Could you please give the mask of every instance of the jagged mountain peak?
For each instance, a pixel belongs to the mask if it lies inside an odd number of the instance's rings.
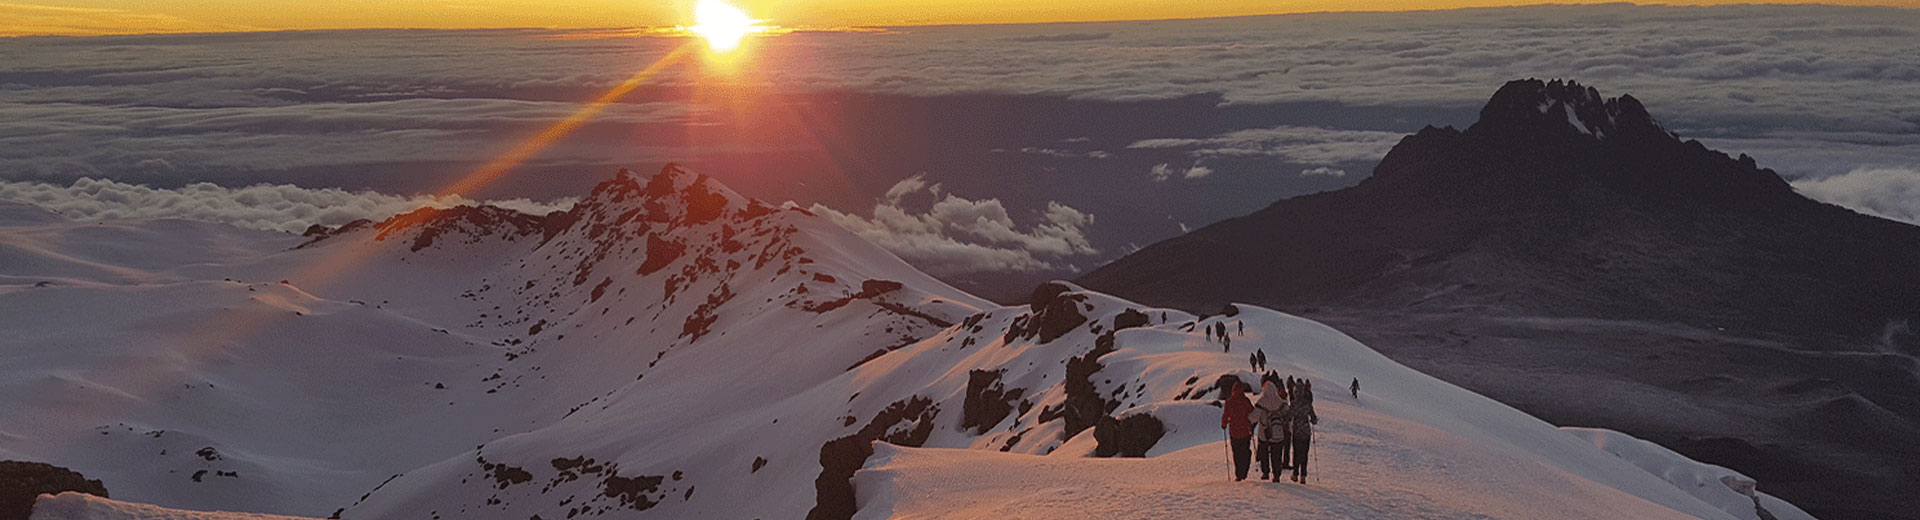
[[[1617,138],[1662,137],[1674,139],[1659,123],[1655,121],[1640,102],[1630,95],[1606,98],[1594,87],[1582,85],[1576,81],[1556,79],[1549,81],[1530,78],[1511,81],[1502,86],[1481,109],[1479,121],[1467,132],[1509,137],[1542,138],[1546,137],[1561,138],[1576,136],[1602,141]]]
[[[571,218],[592,220],[595,213],[603,217],[612,216],[619,220],[629,220],[637,216],[651,222],[675,224],[698,224],[730,216],[745,219],[772,212],[775,208],[761,201],[740,195],[713,178],[691,171],[676,163],[668,163],[652,176],[646,176],[623,168],[612,178],[597,185],[588,197],[567,213]]]
[[[1460,204],[1494,207],[1517,201],[1596,201],[1597,197],[1667,205],[1708,205],[1777,214],[1785,208],[1800,209],[1811,204],[1773,170],[1762,168],[1746,154],[1735,157],[1708,148],[1697,140],[1684,140],[1660,125],[1641,102],[1629,95],[1606,99],[1598,90],[1573,81],[1525,79],[1506,82],[1481,110],[1481,118],[1465,131],[1429,126],[1403,139],[1385,156],[1362,186],[1398,192],[1415,202],[1441,205]]]

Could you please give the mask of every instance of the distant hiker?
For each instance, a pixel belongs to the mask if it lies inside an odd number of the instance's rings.
[[[1256,372],[1260,372],[1260,368],[1258,362],[1258,358],[1255,354],[1251,353],[1249,355],[1249,362],[1250,368]]]
[[[1353,396],[1357,401],[1357,396],[1360,386],[1357,377],[1355,377],[1352,382],[1350,389]]]
[[[1319,421],[1313,407],[1313,395],[1310,382],[1302,380],[1294,393],[1290,394],[1291,400],[1288,412],[1289,421],[1291,428],[1292,461],[1293,472],[1290,479],[1301,484],[1306,483],[1309,455],[1312,433],[1312,426]]]
[[[1231,345],[1231,338],[1225,335],[1223,330],[1221,338],[1223,345],[1223,352],[1230,351]]]
[[[1221,427],[1227,431],[1234,467],[1234,482],[1243,481],[1248,473],[1251,453],[1249,443],[1253,434],[1251,422],[1249,416],[1253,406],[1246,394],[1248,388],[1236,379],[1233,384],[1233,389],[1225,401],[1221,419]]]
[[[1263,385],[1259,399],[1249,417],[1257,425],[1256,436],[1255,458],[1259,463],[1262,480],[1278,481],[1281,467],[1280,453],[1285,451],[1281,442],[1288,425],[1285,421],[1284,415],[1287,404],[1287,394],[1281,387],[1277,376],[1263,377]]]
[[[1255,354],[1256,354],[1261,371],[1267,369],[1267,357],[1262,349],[1257,349]]]
[[[1244,336],[1244,322],[1240,321],[1236,321],[1237,334]]]

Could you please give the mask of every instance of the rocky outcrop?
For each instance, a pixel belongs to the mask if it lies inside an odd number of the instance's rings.
[[[806,516],[807,520],[849,520],[857,510],[853,485],[850,480],[872,454],[874,441],[883,441],[900,446],[917,447],[923,444],[932,431],[939,409],[929,398],[916,397],[892,403],[878,414],[855,434],[835,439],[824,444],[820,451],[819,460],[822,470],[815,482],[816,492],[816,503]],[[911,424],[911,428],[899,430],[892,429],[903,421]]]
[[[1039,343],[1049,343],[1085,323],[1088,319],[1083,313],[1083,309],[1090,309],[1085,294],[1075,294],[1082,289],[1065,282],[1054,281],[1042,284],[1035,289],[1029,303],[1030,313],[1017,318],[1004,335],[1006,341],[1037,338]]]
[[[1093,455],[1097,457],[1144,457],[1165,433],[1165,425],[1151,414],[1139,413],[1117,419],[1110,417],[1103,417],[1094,424],[1094,434],[1097,445]]]
[[[100,480],[89,480],[79,473],[68,469],[43,463],[19,461],[0,461],[0,520],[26,520],[30,515],[37,496],[41,494],[56,494],[70,491],[90,494],[108,498],[108,491]]]
[[[1150,317],[1146,314],[1135,309],[1129,308],[1114,316],[1112,329],[1116,331],[1131,328],[1147,326],[1150,322]]]
[[[1014,405],[1023,395],[1025,390],[1020,388],[1006,389],[1000,381],[1005,369],[993,371],[974,369],[969,371],[969,379],[963,403],[961,427],[973,431],[977,434],[983,434],[1003,420],[1013,411]]]
[[[1038,419],[1041,423],[1062,418],[1064,429],[1061,440],[1069,439],[1090,427],[1113,411],[1121,403],[1103,397],[1093,382],[1093,376],[1105,367],[1098,359],[1116,350],[1114,333],[1110,331],[1096,338],[1095,347],[1083,355],[1070,358],[1067,362],[1065,379],[1063,383],[1066,399],[1061,405],[1043,409]]]

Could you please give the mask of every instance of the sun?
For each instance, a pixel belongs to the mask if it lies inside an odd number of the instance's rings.
[[[765,31],[767,28],[741,10],[720,0],[702,0],[696,5],[694,13],[697,24],[686,29],[691,32],[700,35],[706,39],[711,50],[724,53],[736,49],[746,35]]]

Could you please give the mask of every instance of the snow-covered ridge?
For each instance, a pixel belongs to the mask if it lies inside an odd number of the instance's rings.
[[[1306,487],[1241,483],[1212,497],[1264,510],[1385,518],[1408,511],[1518,518],[1742,518],[1586,441],[1513,409],[1403,367],[1327,326],[1264,309],[1238,305],[1211,317],[1147,307],[1062,282],[1042,285],[1026,305],[997,306],[943,284],[821,218],[741,197],[706,177],[671,165],[650,177],[622,171],[566,212],[535,217],[482,209],[444,210],[341,230],[296,249],[296,237],[163,222],[88,224],[25,220],[0,232],[0,251],[38,254],[30,272],[9,262],[0,280],[0,346],[0,455],[52,462],[104,480],[116,497],[164,506],[351,518],[562,518],[582,516],[764,518],[972,514],[989,505],[1038,506],[1035,481],[1151,486],[1137,476],[1165,475],[1170,498],[1192,483],[1222,484],[1216,382],[1224,375],[1251,380],[1245,356],[1260,348],[1281,372],[1309,379],[1321,390],[1320,476]],[[914,489],[967,475],[966,504],[926,500]],[[1160,516],[1182,516],[1214,505],[1171,500],[1133,504]],[[131,235],[192,238],[136,242],[147,254],[102,254]],[[1237,331],[1230,351],[1198,331],[1217,323]],[[1081,494],[1045,503],[1084,512],[1102,497]],[[226,243],[216,254],[174,255],[169,246]],[[1339,390],[1354,376],[1364,381],[1358,400]],[[1095,455],[1147,456],[1113,462]]]

